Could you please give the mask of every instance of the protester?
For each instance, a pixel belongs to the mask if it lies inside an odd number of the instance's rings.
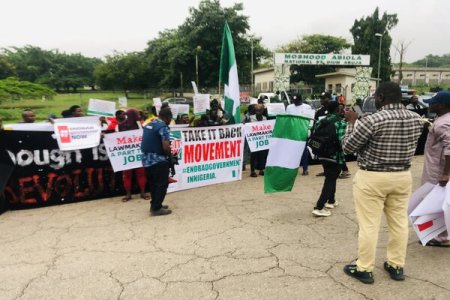
[[[68,110],[64,110],[61,112],[61,116],[64,118],[68,118],[72,117],[72,113],[70,109],[66,109]]]
[[[132,178],[134,173],[140,189],[140,194],[141,198],[146,200],[150,199],[149,195],[145,193],[146,181],[145,170],[142,166],[142,168],[131,169],[122,171],[123,183],[126,192],[126,196],[121,201],[126,202],[132,199],[131,190],[132,192]],[[128,109],[125,113],[125,120],[116,126],[116,130],[121,132],[124,131],[134,130],[142,128],[140,115],[138,110],[132,109]]]
[[[71,113],[71,117],[81,117],[83,116],[83,112],[80,106],[78,105],[74,105],[69,108],[69,109]]]
[[[316,122],[321,119],[325,117],[328,113],[327,108],[326,108],[328,103],[331,101],[333,101],[332,98],[331,94],[328,92],[322,92],[319,96],[321,107],[316,111],[315,116],[314,118]],[[324,172],[319,172],[321,173],[316,174],[316,176],[324,176]]]
[[[227,124],[229,120],[228,119],[226,115],[226,113],[220,105],[217,99],[213,99],[210,104],[211,109],[208,111],[209,123],[210,126],[223,125]]]
[[[317,122],[314,130],[317,130],[325,122],[330,122],[334,125],[336,132],[336,136],[338,144],[335,154],[328,157],[323,157],[319,156],[318,159],[320,160],[324,170],[324,174],[325,178],[321,193],[313,210],[312,214],[319,217],[327,217],[331,215],[331,211],[327,209],[332,209],[338,205],[338,203],[335,198],[336,184],[337,179],[341,171],[342,165],[344,162],[344,155],[341,144],[344,134],[346,126],[346,122],[339,116],[339,104],[335,101],[330,101],[326,107],[328,114],[322,119]],[[330,143],[329,148],[333,147]],[[334,143],[337,141],[329,141]]]
[[[437,93],[434,97],[424,101],[429,104],[429,107],[430,112],[436,113],[437,117],[429,131],[425,146],[424,157],[424,167],[422,177],[422,184],[428,182],[434,184],[439,184],[442,186],[447,186],[450,176],[450,91],[442,91]],[[450,247],[448,232],[446,231],[441,234],[427,243],[426,246]]]
[[[162,204],[166,196],[168,185],[169,170],[170,166],[168,160],[171,152],[170,141],[170,130],[168,126],[172,120],[172,113],[169,107],[161,108],[159,114],[159,118],[144,126],[143,131],[143,137],[141,146],[143,167],[145,167],[147,179],[150,184],[151,200],[150,214],[154,216],[170,214],[172,211],[167,206]]]
[[[303,116],[307,118],[314,118],[315,112],[310,105],[303,103],[301,95],[293,95],[292,98],[293,104],[289,104],[286,109],[287,114]],[[300,164],[303,170],[302,175],[304,176],[309,175],[308,169],[309,163],[309,159],[310,155],[308,150],[306,147],[303,153]],[[310,126],[312,126],[314,123],[312,120]]]
[[[264,176],[264,171],[268,154],[268,150],[263,150],[250,153],[250,167],[251,171],[250,176],[253,177],[257,177],[255,169],[259,170],[259,175]],[[249,116],[248,122],[256,122],[263,121],[267,120],[265,116],[263,116],[264,106],[260,104],[256,104],[253,109],[254,113]]]
[[[122,110],[117,110],[115,113],[115,117],[111,119],[111,120],[106,130],[115,130],[118,124],[119,124],[125,120],[126,116],[124,111]]]
[[[34,112],[30,109],[24,109],[22,113],[22,121],[19,123],[34,123],[36,118],[36,116]]]
[[[402,97],[401,90],[398,84],[391,82],[380,83],[375,93],[375,104],[378,110],[376,113],[364,117],[359,120],[356,112],[348,111],[345,117],[348,123],[343,143],[344,151],[349,154],[357,152],[357,163],[359,168],[353,180],[353,191],[356,213],[359,227],[358,246],[358,257],[356,264],[346,265],[343,271],[348,275],[361,281],[370,284],[374,282],[373,275],[379,228],[382,213],[385,213],[388,226],[389,237],[387,247],[387,260],[384,264],[384,268],[393,280],[404,280],[404,268],[408,237],[408,225],[407,208],[411,190],[412,178],[409,170],[411,163],[422,128],[420,116],[406,109],[401,102]]]
[[[153,104],[153,106],[151,106],[151,115],[150,113],[148,117],[143,124],[143,126],[144,126],[149,123],[153,121],[154,120],[158,119],[157,112],[156,113],[156,108]]]

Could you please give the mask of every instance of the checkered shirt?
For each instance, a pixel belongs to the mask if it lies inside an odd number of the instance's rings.
[[[418,139],[423,128],[423,124],[419,115],[406,109],[401,103],[384,105],[380,110],[373,114],[362,118],[353,125],[349,123],[347,126],[343,142],[344,152],[349,154],[357,152],[358,156],[357,161],[359,167],[366,170],[387,172],[408,170],[411,164],[411,161],[416,149]]]

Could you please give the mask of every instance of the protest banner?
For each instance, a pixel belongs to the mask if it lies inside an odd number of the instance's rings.
[[[169,189],[169,191],[181,190],[193,188],[232,181],[241,180],[242,176],[243,146],[242,124],[210,127],[180,129],[178,133],[172,133],[178,137],[180,142],[179,147],[175,147],[178,151],[179,164],[178,168],[181,172],[178,173],[176,179],[178,183],[177,187]]]
[[[116,103],[112,101],[108,101],[96,99],[89,99],[88,109],[87,114],[90,115],[104,116],[108,117],[112,117],[115,115],[116,107]]]
[[[92,117],[84,117],[72,118],[54,119],[54,130],[59,147],[59,149],[64,151],[97,147],[100,142],[101,129],[99,119],[100,118],[94,116]]]
[[[53,131],[41,132],[13,131],[0,131],[1,149],[5,155],[0,155],[1,162],[13,166],[13,169],[4,190],[7,208],[11,209],[18,208],[29,208],[33,207],[112,197],[124,193],[122,185],[122,177],[120,173],[115,174],[112,169],[103,142],[94,148],[69,151],[61,151],[53,135]],[[1,172],[3,177],[5,172]]]
[[[250,151],[253,152],[258,151],[265,150],[269,149],[269,142],[272,135],[273,127],[274,129],[275,120],[267,120],[265,121],[256,122],[250,123],[246,123],[243,127],[243,132],[249,146]]]
[[[267,111],[269,116],[275,116],[279,114],[285,114],[285,107],[283,103],[267,103],[266,105]]]
[[[202,115],[206,114],[206,111],[210,109],[210,95],[208,94],[195,94],[193,98],[194,115]]]
[[[251,99],[250,91],[240,91],[240,103],[243,104],[248,103],[246,104],[250,103],[250,97]]]
[[[142,156],[140,146],[141,148],[142,136],[142,129],[136,129],[138,130],[133,130],[111,133],[105,134],[103,139],[107,153],[113,169],[115,172],[142,167]]]

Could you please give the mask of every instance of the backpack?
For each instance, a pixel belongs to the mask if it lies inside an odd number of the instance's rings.
[[[340,144],[338,138],[337,131],[335,125],[336,119],[323,118],[317,125],[310,137],[308,144],[314,154],[319,157],[330,158],[335,155],[340,149]]]

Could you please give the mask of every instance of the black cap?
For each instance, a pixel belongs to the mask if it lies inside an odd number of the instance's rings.
[[[321,99],[330,99],[332,98],[330,93],[328,92],[322,92],[319,97]]]

